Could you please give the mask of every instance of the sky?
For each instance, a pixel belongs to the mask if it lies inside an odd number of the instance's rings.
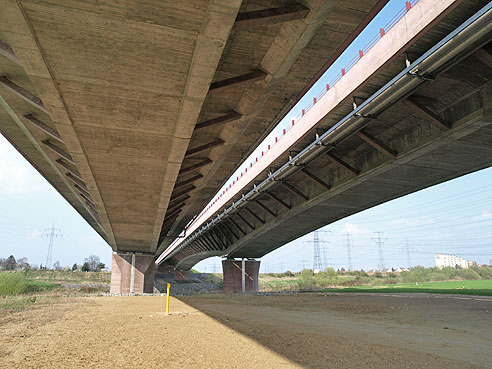
[[[83,263],[84,259],[91,255],[98,255],[103,263],[111,266],[111,248],[51,185],[30,165],[4,137],[0,135],[0,257],[5,258],[12,254],[17,258],[26,256],[31,264],[45,265],[48,251],[48,238],[43,236],[55,221],[55,227],[61,229],[61,237],[57,237],[54,241],[52,262],[59,261],[62,266]]]
[[[492,167],[406,196],[356,214],[322,228],[320,234],[323,266],[349,269],[348,243],[350,247],[352,269],[376,269],[382,262],[385,267],[409,266],[409,255],[411,265],[434,266],[434,253],[450,253],[486,264],[492,257]],[[64,237],[55,238],[52,262],[59,261],[62,266],[81,262],[90,255],[98,255],[107,266],[111,265],[111,248],[61,196],[10,144],[4,137],[0,135],[0,257],[27,257],[31,264],[45,265],[48,248],[48,238],[43,236],[54,223]],[[324,76],[288,115],[267,140],[265,145],[277,135],[324,86],[335,78],[339,71],[378,31],[381,24],[387,24],[388,20],[404,6],[404,0],[391,0],[385,8]],[[313,267],[313,234],[308,234],[276,250],[262,258],[261,272],[295,271]],[[220,258],[211,258],[196,264],[195,269],[206,272],[221,272]],[[383,261],[379,257],[375,232],[381,232]]]

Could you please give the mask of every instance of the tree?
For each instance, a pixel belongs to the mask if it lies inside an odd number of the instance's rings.
[[[86,262],[88,261],[84,262],[81,268],[81,271],[88,272],[90,271],[90,266],[88,262]]]
[[[22,270],[31,269],[31,267],[29,263],[28,264],[28,259],[26,257],[22,257],[17,260],[17,268]]]
[[[74,263],[71,269],[73,271],[77,271],[78,270],[78,266],[77,263]]]
[[[94,255],[90,255],[89,257],[84,260],[86,262],[83,264],[87,263],[89,268],[89,271],[96,271],[98,270],[98,266],[100,263],[100,259],[98,256]]]
[[[56,261],[53,265],[53,269],[57,271],[62,270],[62,269],[61,265],[59,261]]]
[[[101,262],[100,261],[97,265],[97,267],[96,271],[100,271],[105,269],[105,264]]]
[[[8,270],[15,270],[17,264],[14,256],[12,255],[11,255],[7,258],[6,262],[6,266],[5,269]]]

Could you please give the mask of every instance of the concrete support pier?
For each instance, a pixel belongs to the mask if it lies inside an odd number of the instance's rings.
[[[260,261],[254,260],[249,260],[245,259],[241,260],[229,259],[222,261],[223,273],[223,291],[226,293],[239,293],[243,292],[250,293],[254,293],[258,292],[259,286],[258,278],[260,265]]]
[[[151,255],[141,255],[133,253],[127,253],[121,254],[113,253],[112,258],[112,266],[110,292],[115,294],[124,293],[152,293],[154,286],[154,273],[155,265],[154,263],[155,257]]]

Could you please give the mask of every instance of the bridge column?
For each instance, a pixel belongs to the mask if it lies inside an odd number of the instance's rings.
[[[254,293],[258,291],[259,287],[258,278],[260,265],[260,261],[254,260],[240,260],[228,259],[222,261],[223,273],[223,291],[226,293],[239,293],[243,291],[243,283],[244,285],[244,292]],[[244,267],[244,275],[243,272],[243,265]]]
[[[155,257],[151,255],[140,255],[133,253],[124,253],[118,254],[114,253],[112,256],[112,266],[110,292],[115,294],[124,293],[152,293],[154,286],[154,273],[155,265],[154,263]]]

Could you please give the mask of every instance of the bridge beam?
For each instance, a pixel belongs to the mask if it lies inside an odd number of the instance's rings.
[[[234,29],[240,29],[266,26],[295,20],[304,19],[309,13],[310,9],[302,4],[301,3],[275,8],[239,13],[234,24]]]
[[[170,199],[170,203],[171,202],[179,198],[197,188],[195,187],[197,186],[192,185],[187,188],[179,192],[172,195]]]
[[[28,115],[24,115],[24,118],[39,128],[45,133],[49,135],[52,138],[58,141],[63,144],[64,144],[64,142],[61,138],[60,134],[57,131],[38,119],[31,114],[26,114]]]
[[[242,292],[251,293],[257,293],[259,288],[258,278],[260,266],[260,261],[256,260],[244,260],[244,270],[242,269],[243,261],[231,259],[222,260],[223,274],[223,291],[226,293],[238,293]],[[242,287],[243,283],[244,278],[244,292]]]
[[[202,167],[211,163],[213,161],[207,158],[197,163],[187,167],[180,170],[178,175],[181,175],[190,172],[194,170]]]
[[[357,132],[357,136],[379,151],[391,158],[394,159],[397,157],[397,153],[393,150],[384,144],[378,141],[378,140],[362,130]]]
[[[223,116],[221,116],[217,118],[210,119],[197,124],[196,123],[195,130],[219,124],[227,123],[233,121],[240,119],[243,115],[235,111],[232,111],[232,112]]]
[[[114,294],[124,294],[133,293],[137,294],[146,293],[152,293],[154,284],[154,256],[148,255],[114,253],[112,256],[112,266],[110,292]]]
[[[189,149],[185,154],[185,158],[189,157],[193,155],[211,148],[222,145],[226,142],[220,139],[216,139],[216,140],[192,149]]]
[[[184,180],[175,184],[174,188],[175,190],[179,188],[183,187],[204,177],[200,173],[186,180]]]
[[[2,41],[0,41],[0,55],[2,55],[9,59],[15,63],[20,66],[22,66],[21,62],[20,61],[13,50],[9,45]]]
[[[214,92],[221,91],[236,87],[245,83],[254,82],[252,81],[262,80],[266,78],[268,74],[260,70],[257,70],[252,72],[241,75],[223,80],[212,83],[210,86],[209,92]]]
[[[450,129],[449,124],[442,119],[435,113],[417,101],[413,98],[407,98],[404,102],[406,106],[415,111],[423,117],[428,119],[431,124],[432,124],[442,131],[446,131]]]
[[[333,163],[339,167],[346,170],[355,175],[359,175],[360,173],[359,171],[348,164],[336,156],[330,153],[325,153],[326,157]]]
[[[309,171],[305,168],[300,172],[305,175],[307,175],[306,176],[322,186],[326,189],[328,190],[330,189],[330,185],[318,177],[314,174]]]
[[[13,93],[38,109],[42,111],[47,114],[49,114],[46,108],[41,99],[40,99],[21,87],[10,80],[5,76],[0,76],[0,84]]]

